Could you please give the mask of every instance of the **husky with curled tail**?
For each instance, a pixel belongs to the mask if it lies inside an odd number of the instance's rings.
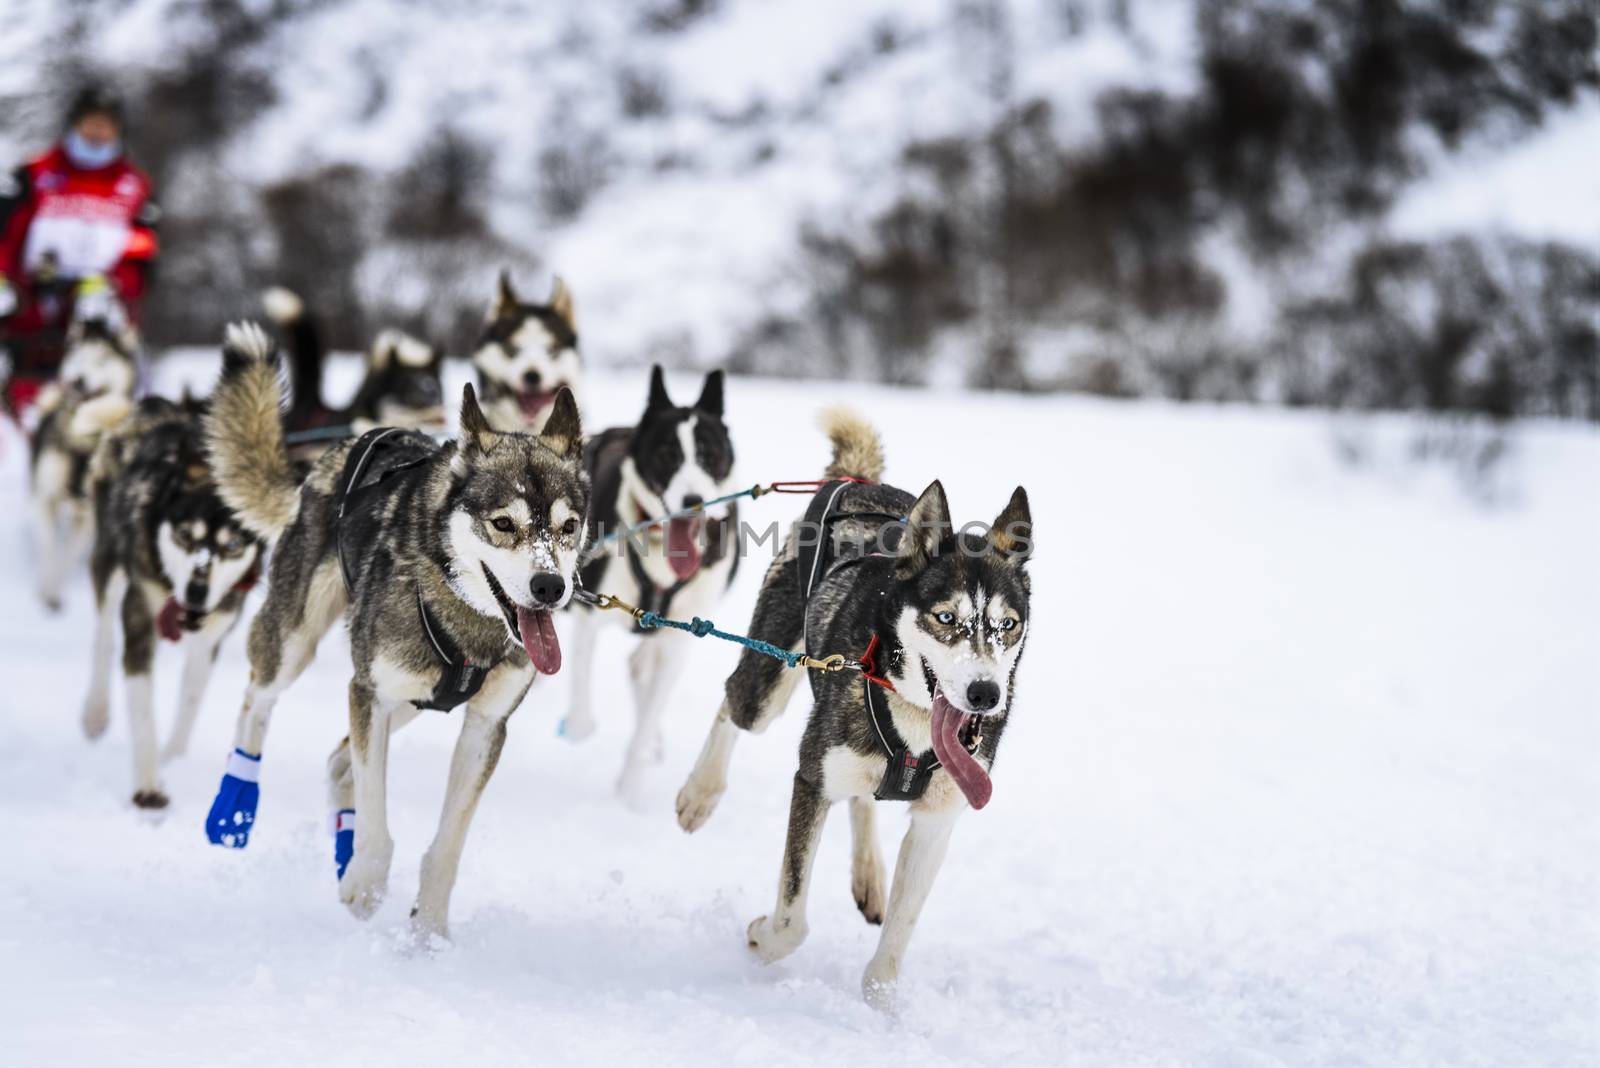
[[[989,773],[1012,709],[1015,678],[1029,623],[1031,520],[1026,493],[1020,486],[984,535],[953,527],[942,483],[932,482],[919,497],[880,482],[885,460],[875,429],[844,409],[824,416],[834,453],[824,484],[765,576],[749,635],[815,657],[838,652],[863,661],[864,671],[810,672],[814,703],[801,743],[775,909],[748,924],[748,947],[765,963],[791,954],[807,935],[806,904],[815,851],[832,804],[849,801],[853,839],[852,893],[867,922],[883,926],[878,947],[863,976],[863,993],[873,1005],[889,1008],[912,931],[940,866],[955,820],[963,810],[987,805],[992,789]],[[709,818],[726,788],[727,771],[739,730],[762,732],[782,712],[800,675],[776,660],[746,649],[730,678],[701,755],[677,798],[678,821],[685,831],[697,831]],[[887,899],[873,801],[909,802],[911,817]]]
[[[90,571],[98,615],[82,723],[86,736],[97,739],[108,726],[110,689],[118,628],[121,632],[127,713],[133,742],[134,805],[147,809],[163,809],[169,802],[159,777],[152,671],[159,639],[171,640],[185,652],[177,716],[160,760],[184,753],[220,646],[240,618],[247,593],[259,574],[262,544],[219,499],[201,440],[201,404],[148,397],[133,405],[112,394],[84,403],[73,415],[80,435],[99,438],[87,478],[95,515]]]
[[[492,430],[468,385],[462,397],[459,438],[441,445],[413,431],[385,427],[327,451],[301,479],[286,453],[281,416],[284,399],[278,352],[258,326],[230,326],[206,431],[222,496],[273,549],[265,602],[251,625],[248,644],[251,675],[226,773],[206,823],[210,841],[238,849],[249,841],[259,801],[261,760],[270,715],[279,697],[308,665],[323,634],[342,614],[349,632],[354,671],[348,688],[348,735],[328,763],[339,899],[360,919],[372,915],[385,896],[393,847],[385,812],[389,734],[427,709],[446,711],[465,705],[437,834],[423,859],[412,929],[421,937],[446,936],[448,906],[470,820],[500,755],[509,719],[538,673],[554,674],[562,656],[550,615],[571,597],[589,502],[578,413],[570,392],[559,395],[539,436]]]

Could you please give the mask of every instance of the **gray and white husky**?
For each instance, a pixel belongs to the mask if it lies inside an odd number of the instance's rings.
[[[105,428],[88,476],[96,517],[90,569],[98,613],[89,688],[82,712],[82,727],[91,740],[103,734],[108,723],[110,677],[119,623],[122,637],[122,663],[133,743],[135,806],[160,809],[168,803],[158,775],[152,670],[158,639],[176,641],[185,653],[177,716],[161,760],[184,753],[220,645],[240,617],[247,592],[259,571],[261,542],[244,528],[216,494],[201,435],[201,404],[147,397],[113,428]]]
[[[31,438],[31,474],[35,543],[39,558],[37,589],[42,602],[53,611],[60,607],[62,587],[67,571],[87,550],[93,530],[93,511],[88,490],[88,469],[103,427],[117,423],[130,409],[137,376],[135,357],[137,342],[129,331],[119,331],[101,319],[75,322],[69,330],[68,346],[56,381],[41,392],[37,408],[42,417]]]
[[[219,845],[244,846],[253,820],[264,737],[274,704],[310,661],[323,634],[342,613],[349,632],[353,662],[347,736],[329,760],[329,788],[339,819],[335,842],[339,898],[359,917],[371,916],[385,895],[393,848],[385,810],[389,734],[427,709],[466,705],[436,837],[424,857],[412,925],[421,936],[446,934],[449,899],[472,814],[500,756],[508,721],[537,673],[554,674],[562,659],[550,612],[566,604],[574,587],[589,501],[578,412],[570,391],[559,392],[540,436],[492,430],[468,385],[462,399],[459,438],[439,446],[424,435],[389,428],[333,447],[301,478],[286,456],[280,414],[283,397],[276,350],[254,324],[230,327],[207,430],[222,495],[273,548],[266,600],[251,625],[248,648],[252,674],[237,727],[236,749],[208,821],[208,836]]]
[[[692,407],[678,407],[668,396],[661,367],[652,370],[646,407],[637,425],[608,429],[589,440],[584,458],[594,489],[591,537],[619,533],[638,523],[699,506],[728,492],[733,478],[734,450],[724,421],[723,372],[711,371]],[[610,595],[665,616],[690,617],[707,613],[726,591],[737,569],[738,510],[730,504],[715,512],[683,517],[610,542],[581,571],[585,589]],[[635,800],[647,765],[661,758],[661,720],[670,691],[687,659],[658,630],[643,630],[628,662],[637,718],[616,789],[623,797]],[[562,733],[574,742],[588,737],[596,729],[591,707],[591,670],[596,631],[604,616],[620,623],[626,620],[620,613],[602,613],[584,608],[574,612],[572,704]]]
[[[953,529],[943,486],[935,480],[919,497],[877,482],[884,466],[877,432],[852,413],[836,409],[824,421],[835,450],[823,489],[765,577],[749,633],[787,649],[804,649],[815,657],[837,652],[871,661],[867,672],[810,672],[814,704],[802,739],[775,910],[748,925],[748,946],[767,963],[793,953],[807,935],[806,907],[809,879],[825,819],[834,802],[849,800],[853,838],[852,891],[867,922],[884,924],[878,947],[863,976],[863,993],[874,1005],[889,1006],[910,936],[940,865],[956,818],[967,807],[981,808],[990,797],[989,771],[1012,708],[1015,677],[1029,623],[1031,523],[1026,492],[1019,486],[987,534]],[[781,713],[799,676],[779,662],[746,650],[731,677],[701,755],[676,801],[679,824],[691,833],[705,823],[723,793],[737,730],[762,731]],[[875,825],[874,799],[909,801],[911,817],[887,900]]]
[[[556,276],[548,302],[540,304],[524,301],[514,289],[509,272],[504,271],[471,360],[478,371],[483,407],[491,425],[499,430],[537,433],[551,415],[553,402],[563,387],[580,398],[581,363],[572,293],[563,280]]]

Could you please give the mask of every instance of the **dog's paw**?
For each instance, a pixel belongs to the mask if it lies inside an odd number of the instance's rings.
[[[425,908],[419,903],[413,907],[409,920],[408,931],[411,943],[417,949],[430,952],[435,952],[447,948],[450,944],[447,917],[429,908]]]
[[[751,922],[747,929],[747,946],[763,963],[770,964],[786,957],[795,951],[806,937],[807,929],[803,921],[790,921],[780,926],[767,916],[762,916]]]
[[[852,867],[852,892],[856,904],[868,924],[881,925],[883,921],[885,898],[885,882],[881,866],[874,861],[856,862]]]
[[[169,803],[169,799],[165,793],[158,788],[136,790],[132,798],[133,804],[138,808],[146,810],[158,810],[165,809]]]
[[[614,786],[614,793],[619,802],[635,814],[645,815],[650,813],[652,806],[647,785],[647,777],[639,767],[630,764],[624,768]]]
[[[106,694],[92,694],[85,702],[80,721],[85,737],[95,741],[105,733],[109,722],[109,700]]]
[[[386,895],[390,862],[393,846],[391,840],[385,848],[359,849],[338,883],[339,898],[356,918],[366,920],[376,913],[381,906]]]
[[[241,849],[247,846],[259,804],[260,792],[258,781],[260,758],[236,749],[230,756],[226,770],[207,816],[206,825],[207,838],[213,845]]]
[[[339,881],[339,896],[341,901],[357,919],[365,921],[375,914],[381,906],[387,891],[386,878],[370,877],[358,869],[352,868]]]
[[[572,714],[562,720],[558,728],[558,734],[569,742],[580,743],[594,735],[596,728],[596,722],[592,716],[585,714],[581,715]]]
[[[862,992],[865,1002],[875,1010],[892,1015],[897,1010],[898,970],[894,968],[880,965],[875,959],[867,966],[862,979]]]
[[[676,799],[676,810],[679,826],[687,833],[693,833],[706,823],[715,810],[726,788],[725,783],[708,783],[692,776],[680,790]]]
[[[50,614],[58,614],[62,611],[63,603],[59,593],[49,592],[40,589],[39,596],[42,605]]]

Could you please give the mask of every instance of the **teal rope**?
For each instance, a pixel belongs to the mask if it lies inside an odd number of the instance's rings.
[[[320,441],[342,439],[356,436],[354,427],[350,424],[340,424],[288,432],[285,436],[285,442],[290,445],[295,445]]]
[[[798,666],[805,654],[792,651],[762,640],[718,630],[712,621],[696,617],[687,622],[663,617],[652,611],[645,611],[638,620],[639,627],[646,629],[664,627],[685,631],[697,637],[710,636],[735,643],[759,653],[783,661],[790,669]]]

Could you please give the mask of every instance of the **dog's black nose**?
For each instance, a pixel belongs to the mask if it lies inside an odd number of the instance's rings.
[[[969,684],[966,695],[968,704],[973,711],[986,712],[996,707],[1000,700],[1000,687],[992,680],[979,680]]]
[[[534,370],[529,370],[523,376],[523,382],[525,387],[529,389],[537,389],[541,381],[541,376],[539,372]]]
[[[549,572],[541,572],[533,575],[530,584],[530,592],[536,604],[540,606],[552,606],[560,601],[565,591],[565,581],[560,574]]]
[[[700,507],[704,504],[704,498],[698,494],[686,494],[683,499],[682,504],[682,509],[692,509]]]

